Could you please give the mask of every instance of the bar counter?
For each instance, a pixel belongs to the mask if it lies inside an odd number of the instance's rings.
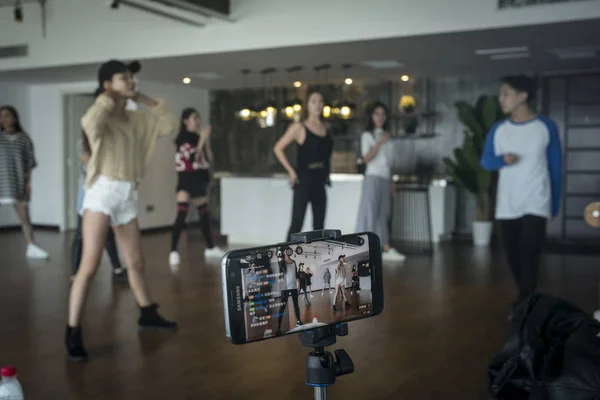
[[[286,173],[267,173],[263,174],[218,172],[215,176],[220,182],[220,216],[221,234],[227,235],[229,244],[244,245],[266,245],[285,241],[291,220],[292,194]],[[393,204],[392,233],[401,234],[403,240],[438,242],[454,230],[455,201],[454,186],[449,184],[445,179],[433,179],[423,186],[428,199],[426,203],[410,200],[421,208],[418,209],[395,206],[406,201],[402,188],[420,185],[408,179],[400,179],[395,175],[401,195],[395,197]],[[332,173],[331,178],[332,186],[327,188],[327,207],[325,229],[339,229],[344,233],[353,233],[355,228],[361,194],[363,175],[357,174],[340,174]],[[429,235],[409,227],[418,220],[421,225],[429,219]],[[312,210],[309,204],[305,217],[303,231],[312,230]],[[394,227],[395,221],[400,221],[400,226]],[[426,215],[418,210],[427,210]]]

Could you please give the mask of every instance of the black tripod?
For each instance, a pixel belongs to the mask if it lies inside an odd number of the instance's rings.
[[[327,387],[334,384],[337,376],[351,374],[354,370],[354,365],[352,360],[345,350],[342,349],[334,350],[334,356],[329,352],[325,351],[325,347],[335,344],[338,336],[344,336],[348,335],[348,326],[345,322],[340,324],[330,325],[310,330],[302,331],[298,333],[301,342],[303,346],[310,347],[315,350],[308,354],[306,361],[306,384],[314,388],[314,400],[326,400],[327,396]],[[337,230],[323,230],[293,234],[292,233],[291,238],[293,242],[302,243],[307,243],[325,238],[330,239],[336,239],[341,235],[341,231]]]
[[[303,346],[314,348],[314,350],[308,354],[306,361],[306,385],[314,387],[314,400],[326,400],[327,396],[327,387],[334,384],[337,376],[351,374],[354,370],[354,365],[352,360],[345,350],[342,349],[334,350],[334,356],[329,352],[325,351],[325,347],[335,344],[337,336],[346,336],[348,333],[348,327],[346,323],[333,326],[328,326],[311,330],[300,332],[299,337]]]

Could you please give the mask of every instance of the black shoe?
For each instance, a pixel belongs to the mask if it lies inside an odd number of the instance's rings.
[[[113,281],[117,283],[128,283],[128,276],[127,269],[123,268],[118,268],[119,271],[115,270],[113,270]]]
[[[82,332],[80,327],[74,328],[67,326],[66,333],[66,339],[65,339],[68,358],[70,360],[78,362],[83,362],[87,361],[88,357],[87,353],[83,347]]]
[[[350,303],[346,301],[345,304],[345,308],[350,308],[351,306],[351,304]]]
[[[303,325],[304,324],[300,321],[297,321],[296,327],[297,326],[298,327]]]
[[[157,313],[157,308],[160,307],[156,304],[152,304],[148,306],[140,308],[141,312],[140,317],[138,321],[138,330],[165,330],[172,331],[177,329],[177,323],[173,322],[167,321]]]
[[[337,311],[336,307],[337,306],[333,305],[333,310],[334,312]]]

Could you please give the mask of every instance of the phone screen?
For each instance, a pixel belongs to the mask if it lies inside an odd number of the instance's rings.
[[[229,310],[234,325],[243,326],[245,333],[244,342],[255,341],[337,323],[368,317],[381,311],[383,306],[382,293],[377,293],[374,300],[372,287],[381,292],[381,280],[374,280],[373,263],[370,252],[371,245],[369,237],[374,238],[379,249],[378,237],[364,233],[308,243],[285,244],[277,246],[235,251],[225,258],[230,277],[237,281],[228,283],[230,287],[235,286],[236,307]],[[382,259],[378,250],[376,260]]]

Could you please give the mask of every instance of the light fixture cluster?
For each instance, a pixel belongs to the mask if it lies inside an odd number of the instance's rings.
[[[274,126],[278,118],[290,121],[299,121],[302,115],[303,103],[297,94],[292,100],[286,102],[280,110],[274,100],[269,100],[259,107],[253,107],[247,103],[241,104],[240,108],[234,113],[238,120],[247,121],[256,120],[262,128]],[[353,66],[349,64],[343,65],[345,79],[339,87],[339,94],[342,99],[324,105],[322,114],[324,119],[338,119],[347,120],[353,118],[356,112],[356,105],[351,101],[344,99],[344,85],[351,85],[355,82],[349,75],[348,70]],[[286,69],[288,76],[288,81],[293,82],[293,87],[297,89],[301,88],[305,85],[299,78],[299,73],[303,69],[300,65]],[[332,66],[328,64],[324,64],[313,67],[317,75],[316,82],[327,81],[327,72]],[[260,71],[264,78],[265,96],[268,100],[268,93],[266,81],[276,70],[272,68]],[[244,87],[247,88],[247,77],[250,71],[246,69],[241,71],[244,77]],[[322,72],[324,75],[323,80],[319,79]]]
[[[15,22],[20,23],[24,22],[23,21],[23,12],[22,5],[20,0],[18,0],[15,2],[14,11],[14,18]]]

